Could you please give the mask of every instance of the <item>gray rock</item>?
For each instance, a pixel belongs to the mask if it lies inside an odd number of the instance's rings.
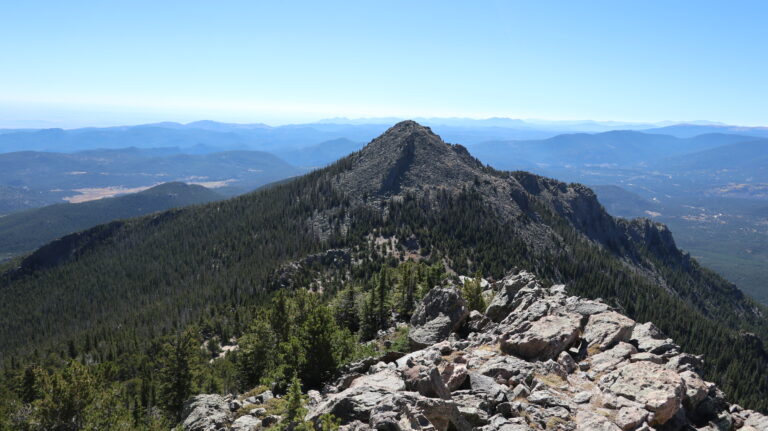
[[[500,322],[508,316],[519,304],[519,297],[516,301],[516,295],[521,288],[526,287],[532,288],[537,285],[533,274],[524,271],[518,274],[506,277],[500,282],[501,286],[486,309],[485,315],[491,320],[495,322]]]
[[[361,376],[352,381],[348,388],[365,387],[380,388],[392,392],[405,390],[405,383],[398,372],[389,369],[385,369],[374,374]]]
[[[229,407],[230,411],[235,412],[241,408],[243,407],[243,403],[237,400],[233,400],[229,402]]]
[[[530,390],[525,384],[521,383],[514,387],[514,388],[511,392],[509,398],[513,400],[516,400],[520,398],[527,398],[530,394]]]
[[[565,352],[561,352],[557,359],[558,365],[559,363],[568,374],[572,373],[578,369],[578,367],[571,355],[564,351]]]
[[[472,310],[469,315],[466,326],[470,332],[482,332],[492,323],[490,319],[483,314],[478,311]]]
[[[449,317],[444,315],[440,315],[420,326],[411,328],[409,332],[409,341],[412,348],[418,349],[427,347],[446,339],[453,330],[453,323]]]
[[[642,352],[633,354],[629,357],[630,362],[638,362],[645,361],[652,362],[658,364],[663,364],[665,359],[660,356],[652,353],[646,352]]]
[[[576,415],[575,419],[577,431],[623,431],[618,426],[603,416],[595,413],[583,410],[579,410]]]
[[[565,309],[568,312],[579,314],[583,316],[589,316],[605,312],[610,310],[610,307],[604,303],[573,297],[568,300]]]
[[[345,423],[357,420],[367,423],[370,418],[370,413],[373,408],[386,397],[391,395],[391,392],[382,388],[359,386],[361,387],[349,388],[339,393],[329,395],[326,400],[309,409],[306,416],[306,420],[315,422],[321,415],[328,413],[332,414]]]
[[[448,287],[444,288],[434,288],[428,292],[411,318],[411,329],[409,333],[409,340],[414,348],[423,348],[446,339],[450,333],[456,330],[463,324],[469,313],[465,302],[455,287]]]
[[[611,311],[595,314],[590,316],[584,330],[583,338],[587,341],[589,346],[596,346],[601,350],[606,350],[619,342],[628,342],[635,324],[634,321],[618,313]]]
[[[663,424],[673,417],[679,411],[685,392],[685,384],[683,380],[678,374],[659,365],[648,362],[638,362],[627,364],[600,379],[598,386],[602,389],[616,396],[621,396],[639,403],[654,414],[653,424]]]
[[[670,351],[679,350],[679,347],[670,339],[665,337],[659,329],[652,323],[649,322],[644,324],[636,324],[632,331],[630,338],[631,342],[637,346],[640,351],[648,352],[659,355],[665,354]]]
[[[478,373],[470,372],[469,377],[471,390],[475,393],[483,393],[490,399],[499,402],[503,402],[504,394],[509,389],[505,386],[499,384],[492,378]]]
[[[548,315],[534,322],[525,322],[501,336],[501,346],[503,351],[529,360],[536,359],[543,360],[555,358],[577,340],[581,329],[581,316],[573,314],[564,315]]]
[[[590,401],[592,397],[592,393],[585,391],[583,391],[578,393],[573,397],[573,401],[578,404],[582,404],[586,403]]]
[[[512,356],[498,355],[489,359],[476,370],[481,374],[495,378],[500,376],[505,379],[509,379],[516,376],[526,376],[534,372],[536,366],[530,362]]]
[[[221,395],[197,395],[185,402],[182,413],[182,426],[185,431],[217,431],[224,428],[230,423],[232,416],[228,403]]]
[[[616,414],[614,421],[621,429],[627,431],[636,429],[646,421],[649,412],[641,408],[636,407],[622,407]]]
[[[250,415],[244,415],[235,420],[231,425],[230,429],[233,431],[256,431],[262,429],[262,420]]]
[[[469,314],[466,304],[459,292],[455,287],[444,287],[442,288],[434,288],[429,291],[415,311],[410,322],[411,326],[419,327],[441,315],[447,316],[454,325],[453,330],[457,329],[462,324]]]
[[[467,367],[463,364],[449,363],[442,370],[440,374],[443,382],[449,391],[453,391],[456,390],[464,384],[468,375]]]
[[[274,397],[273,393],[269,390],[267,390],[255,396],[256,403],[261,404],[265,403],[269,400],[274,398]]]

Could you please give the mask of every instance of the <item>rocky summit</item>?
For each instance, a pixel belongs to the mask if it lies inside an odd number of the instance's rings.
[[[489,284],[484,294],[492,299],[484,313],[470,310],[456,287],[434,288],[425,296],[408,324],[411,352],[391,352],[382,357],[366,359],[343,367],[338,376],[321,391],[308,391],[306,420],[323,429],[322,419],[332,415],[339,421],[341,430],[529,431],[533,430],[604,431],[656,430],[768,431],[768,417],[728,402],[726,395],[714,384],[703,379],[699,373],[705,358],[685,353],[650,322],[637,323],[601,301],[572,296],[565,285],[546,287],[530,273],[522,270]],[[281,418],[258,406],[273,396],[267,391],[249,398],[200,394],[187,402],[182,425],[186,431],[257,430],[280,424]]]

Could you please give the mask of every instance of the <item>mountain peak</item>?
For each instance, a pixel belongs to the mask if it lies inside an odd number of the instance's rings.
[[[351,157],[352,167],[343,176],[342,182],[347,190],[368,195],[387,195],[398,194],[403,191],[411,191],[432,187],[458,187],[473,180],[483,168],[482,164],[471,156],[463,146],[447,144],[429,128],[411,120],[407,120],[396,124]]]

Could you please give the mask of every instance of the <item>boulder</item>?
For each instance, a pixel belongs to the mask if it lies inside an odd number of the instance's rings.
[[[467,367],[463,364],[449,363],[443,367],[440,373],[443,382],[449,391],[453,391],[459,389],[464,383],[468,375]]]
[[[427,347],[446,339],[454,329],[453,323],[449,317],[444,315],[440,315],[420,326],[411,328],[409,332],[409,341],[412,348],[418,349]]]
[[[579,410],[576,415],[575,419],[576,427],[576,431],[623,431],[619,427],[604,416],[584,410]]]
[[[376,405],[388,396],[391,396],[392,392],[382,388],[359,386],[360,387],[350,388],[336,394],[329,395],[325,401],[321,402],[309,409],[305,419],[313,422],[317,420],[324,414],[332,414],[345,423],[357,420],[368,423],[370,416],[370,412]]]
[[[520,289],[527,286],[531,288],[537,285],[533,274],[524,271],[518,274],[506,277],[500,281],[501,286],[486,309],[485,315],[491,320],[495,322],[500,322],[512,312],[519,303],[519,301],[515,301],[515,297]]]
[[[659,329],[650,322],[643,324],[636,324],[631,333],[630,341],[637,346],[640,351],[661,355],[671,351],[679,350],[679,347],[670,339],[665,337]]]
[[[419,424],[420,428],[414,427],[416,429],[427,429],[431,426],[438,431],[446,431],[450,430],[463,431],[471,431],[472,427],[460,412],[455,402],[436,398],[428,398],[412,392],[399,392],[392,397],[388,402],[386,408],[396,412],[401,417],[413,420]],[[376,429],[393,429],[380,427],[373,423],[371,425]]]
[[[589,316],[605,312],[610,310],[610,307],[606,304],[600,302],[578,298],[579,297],[572,297],[567,300],[565,308],[566,311],[584,316]]]
[[[686,389],[684,400],[684,404],[688,410],[693,411],[708,395],[714,384],[705,381],[696,373],[692,371],[685,371],[679,374],[685,383]]]
[[[583,338],[588,342],[588,347],[596,346],[601,350],[605,350],[622,341],[628,342],[635,324],[633,320],[613,311],[595,314],[590,316],[584,330]]]
[[[443,287],[441,288],[434,288],[429,291],[415,311],[410,322],[411,326],[417,327],[425,324],[429,321],[441,315],[447,316],[454,325],[452,329],[457,329],[463,322],[469,314],[469,311],[464,300],[460,295],[459,291],[454,287]]]
[[[589,367],[594,373],[601,373],[613,370],[623,363],[634,354],[637,353],[637,349],[631,344],[621,342],[612,348],[594,355],[589,358],[588,357]]]
[[[491,324],[491,320],[483,314],[476,310],[470,312],[466,327],[469,332],[482,332]]]
[[[561,352],[565,350],[577,340],[581,329],[581,316],[574,314],[567,314],[563,315],[547,315],[534,322],[524,322],[519,326],[502,335],[501,340],[501,348],[506,353],[515,355],[528,360],[539,359],[539,360],[556,359]]]
[[[273,393],[269,390],[267,390],[255,396],[256,403],[262,404],[275,397],[274,396]]]
[[[411,318],[411,328],[409,332],[409,340],[412,346],[417,349],[429,346],[447,338],[450,333],[458,329],[464,322],[469,314],[466,304],[455,287],[446,287],[444,288],[434,288],[429,291]]]
[[[383,370],[373,374],[361,376],[352,381],[348,388],[364,387],[379,388],[392,392],[405,390],[405,383],[398,372],[388,369]]]
[[[240,417],[233,422],[230,427],[231,431],[256,431],[262,429],[262,419],[260,419],[250,415],[245,415]]]
[[[752,411],[748,411],[744,423],[745,426],[750,426],[758,430],[768,430],[768,416]]]
[[[471,372],[469,375],[470,386],[473,393],[478,394],[484,394],[487,398],[496,402],[502,402],[506,392],[507,392],[509,387],[498,384],[493,378],[477,373]]]
[[[570,354],[564,351],[565,352],[561,352],[557,359],[557,361],[563,368],[568,374],[573,373],[578,367],[576,363]]]
[[[630,407],[621,407],[615,416],[614,421],[621,429],[626,431],[635,430],[645,422],[648,416],[648,411],[637,407],[632,406]]]
[[[639,403],[649,411],[654,413],[653,424],[658,425],[663,424],[673,417],[680,408],[685,392],[685,384],[683,380],[678,374],[659,365],[649,362],[637,362],[627,364],[600,379],[598,386],[610,394],[621,396]]]
[[[232,415],[229,408],[229,404],[221,395],[215,395],[207,394],[205,395],[197,395],[185,402],[182,413],[182,426],[184,431],[217,431],[221,429],[225,429],[232,419]]]

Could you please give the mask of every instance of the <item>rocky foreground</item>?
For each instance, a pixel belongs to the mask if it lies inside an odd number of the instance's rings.
[[[470,312],[456,287],[432,288],[410,321],[409,340],[414,351],[408,354],[390,353],[380,358],[370,358],[344,367],[337,380],[320,391],[310,391],[306,420],[318,423],[321,416],[329,413],[341,420],[341,430],[459,430],[507,431],[550,430],[618,431],[625,430],[768,430],[768,416],[727,403],[724,393],[699,375],[703,358],[685,353],[651,323],[637,323],[600,302],[567,295],[565,285],[543,288],[531,273],[519,272],[489,286],[492,299],[485,313]],[[221,430],[259,430],[279,423],[280,416],[266,415],[266,409],[257,407],[273,396],[269,391],[244,399],[203,394],[188,401],[182,426],[186,431]]]

